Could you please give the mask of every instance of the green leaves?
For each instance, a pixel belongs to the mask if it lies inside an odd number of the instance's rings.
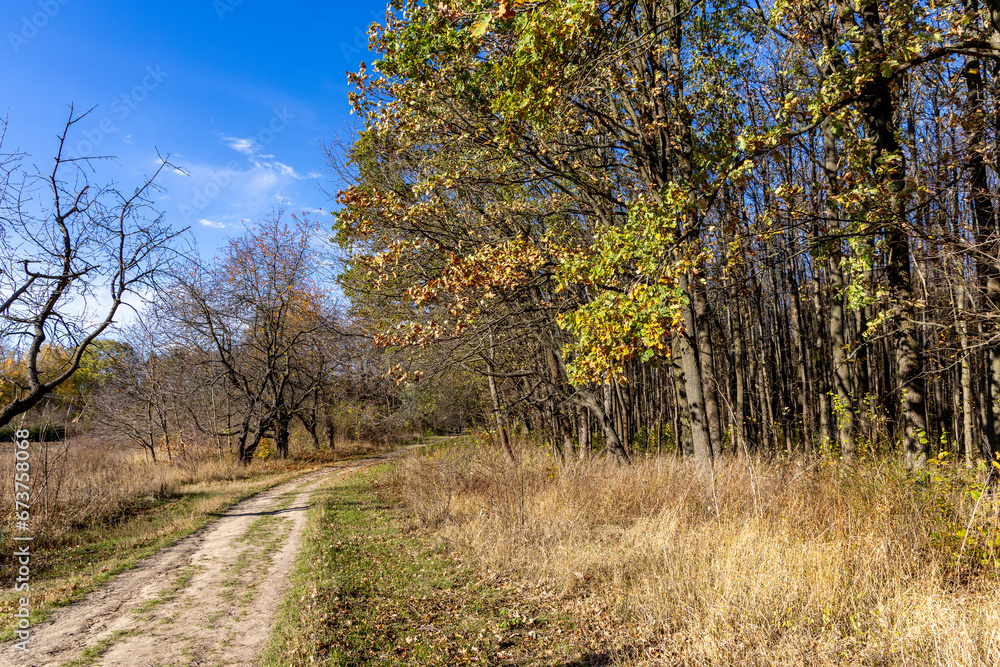
[[[559,324],[574,336],[575,342],[566,346],[565,353],[572,361],[570,368],[571,380],[578,383],[603,382],[610,378],[620,378],[624,362],[635,357],[647,362],[658,356],[669,356],[671,332],[681,324],[681,308],[687,305],[687,296],[678,286],[678,277],[704,259],[697,245],[677,242],[692,205],[686,192],[681,187],[671,186],[657,200],[644,196],[638,197],[629,204],[626,225],[601,228],[591,246],[579,248],[559,256],[561,261],[556,271],[557,278],[564,287],[576,282],[594,289],[591,301],[559,316]]]
[[[475,24],[471,32],[472,37],[477,38],[481,37],[486,33],[489,28],[493,18],[493,14],[487,14],[477,22]]]
[[[502,117],[543,125],[549,121],[560,104],[579,82],[575,77],[585,63],[586,53],[597,24],[597,8],[594,0],[551,0],[530,10],[519,13],[506,30],[506,43],[510,45],[504,56],[493,61],[491,71],[491,79],[494,86],[492,110]]]

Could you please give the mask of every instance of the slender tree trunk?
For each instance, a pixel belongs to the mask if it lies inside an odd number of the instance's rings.
[[[909,236],[906,227],[906,168],[905,155],[897,139],[894,121],[896,111],[890,82],[877,68],[863,87],[861,103],[867,134],[871,142],[870,167],[877,181],[883,185],[890,209],[883,214],[882,225],[885,234],[887,251],[886,279],[892,302],[892,313],[895,326],[895,363],[900,392],[905,464],[911,469],[923,466],[929,452],[929,440],[927,436],[921,353],[914,317]],[[876,0],[863,0],[859,6],[863,38],[858,56],[877,65],[886,59],[879,5]],[[842,20],[850,19],[845,28],[850,29],[854,15],[853,11],[842,13]]]
[[[732,305],[737,314],[737,322],[730,322],[731,336],[733,343],[733,373],[735,377],[735,413],[734,417],[736,429],[736,435],[742,443],[747,444],[746,421],[746,395],[744,370],[746,361],[743,343],[743,331],[741,311],[738,302]]]
[[[980,306],[986,313],[995,313],[1000,306],[1000,269],[997,265],[1000,249],[1000,233],[986,166],[986,144],[984,138],[984,125],[988,116],[986,109],[987,98],[982,75],[982,61],[971,57],[966,63],[963,72],[968,90],[968,137],[967,166],[971,192],[971,202],[976,225],[976,243],[978,250],[977,271],[981,288],[985,295]],[[1000,361],[1000,348],[994,340],[996,327],[990,326],[987,330],[989,342],[986,349],[988,398],[985,402],[985,434],[992,462],[1000,460]],[[987,0],[986,4],[990,18],[990,27],[994,38],[1000,36],[1000,4],[995,0]],[[990,464],[989,483],[995,487],[1000,477],[1000,471]],[[978,3],[972,0],[968,4],[970,12],[978,10]],[[1000,68],[994,65],[994,78],[1000,72]],[[1000,128],[1000,119],[994,118],[995,125]]]
[[[516,462],[516,458],[513,452],[508,433],[504,423],[497,389],[495,380],[492,374],[488,374],[487,378],[491,399],[492,409],[491,411],[494,422],[501,444],[512,462]]]
[[[574,402],[578,405],[588,409],[593,413],[601,427],[605,438],[606,450],[620,463],[630,463],[628,454],[616,430],[612,417],[605,409],[602,401],[598,400],[597,396],[588,391],[580,390],[574,394]]]
[[[673,333],[672,340],[671,370],[677,401],[677,423],[675,427],[678,453],[685,455],[693,455],[694,451],[690,422],[691,411],[688,402],[682,362],[681,341],[683,334],[679,333]]]
[[[691,305],[682,308],[686,331],[679,335],[680,353],[690,417],[694,458],[704,468],[712,465],[712,448],[704,402],[704,394],[701,371],[696,348],[691,339],[693,333],[697,331],[696,314]],[[681,275],[679,287],[684,293],[688,291],[687,276]]]
[[[848,461],[853,460],[855,453],[854,428],[854,408],[851,393],[851,380],[846,351],[844,309],[844,286],[843,271],[840,265],[839,257],[835,255],[829,263],[830,290],[830,331],[833,373],[833,379],[838,403],[836,413],[840,446],[843,458]]]
[[[820,451],[827,451],[833,438],[830,419],[830,397],[828,391],[829,386],[826,373],[828,366],[825,362],[827,358],[825,337],[822,324],[825,320],[821,295],[818,280],[813,287],[813,299],[814,315],[817,327],[813,330],[816,335],[814,356],[816,360],[816,389],[818,397],[819,425],[819,444]]]
[[[580,408],[578,412],[579,432],[579,440],[578,455],[581,460],[590,458],[592,452],[591,431],[591,417],[587,408]]]
[[[720,455],[722,446],[720,413],[718,402],[718,386],[715,365],[715,356],[710,327],[711,312],[707,297],[705,283],[696,275],[692,287],[696,319],[699,366],[702,372],[705,411],[713,457]]]
[[[788,273],[788,278],[790,293],[789,301],[791,308],[790,318],[800,396],[802,433],[802,447],[806,448],[811,436],[809,405],[808,378],[808,368],[805,345],[802,331],[803,327],[799,290],[793,267]]]

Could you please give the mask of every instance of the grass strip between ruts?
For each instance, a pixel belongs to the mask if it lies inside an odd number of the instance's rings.
[[[302,547],[288,593],[262,664],[269,667],[310,664],[351,665],[497,665],[501,664],[544,665],[589,664],[574,661],[579,655],[571,620],[520,594],[511,586],[483,581],[461,555],[437,538],[413,527],[412,516],[378,480],[385,467],[332,480],[315,492]]]

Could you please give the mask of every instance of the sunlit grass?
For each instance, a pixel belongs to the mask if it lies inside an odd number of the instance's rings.
[[[498,664],[567,665],[567,656],[576,654],[567,617],[552,617],[542,606],[518,594],[512,587],[479,578],[473,568],[441,541],[413,527],[412,515],[399,505],[394,494],[383,492],[378,472],[337,480],[316,492],[293,582],[262,664],[270,667],[311,664],[348,665],[413,665]]]
[[[542,451],[525,448],[522,465],[513,465],[496,449],[466,446],[404,461],[396,482],[425,526],[473,554],[483,571],[548,587],[567,607],[594,621],[595,633],[605,633],[621,664],[762,665],[783,664],[1000,665],[1000,570],[997,566],[998,508],[996,498],[977,502],[975,474],[940,464],[915,477],[886,462],[863,462],[852,468],[827,460],[813,463],[727,459],[717,464],[714,479],[675,457],[641,459],[628,468],[597,460],[558,467]]]

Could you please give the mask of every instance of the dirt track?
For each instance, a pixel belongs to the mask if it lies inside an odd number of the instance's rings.
[[[383,455],[334,465],[298,478],[240,502],[215,521],[137,565],[33,628],[29,654],[15,648],[12,641],[0,647],[0,666],[36,667],[65,664],[92,655],[92,664],[112,667],[253,665],[267,642],[302,538],[311,492],[328,479],[402,455],[410,447]]]

